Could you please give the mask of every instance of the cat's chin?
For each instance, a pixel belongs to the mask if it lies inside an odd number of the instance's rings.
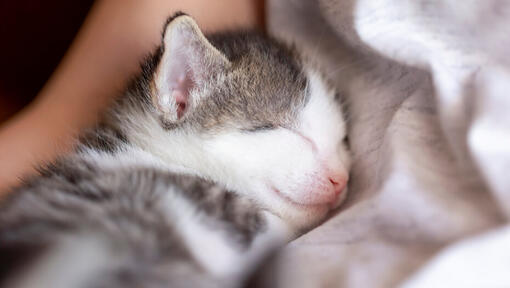
[[[282,193],[279,189],[272,187],[271,186],[271,191],[281,199],[287,203],[288,204],[294,206],[298,209],[307,210],[314,210],[323,209],[331,204],[309,204],[296,202],[296,201]]]
[[[322,204],[306,204],[298,203],[282,193],[277,189],[271,187],[271,191],[278,204],[274,205],[271,210],[277,215],[290,225],[294,227],[298,230],[305,230],[310,229],[325,219],[330,211],[338,207],[345,200],[347,189],[342,192],[334,202]]]
[[[326,203],[314,204],[301,203],[296,201],[283,193],[277,188],[271,187],[270,189],[273,193],[286,202],[290,205],[294,206],[298,209],[307,210],[319,210],[326,209],[331,210],[339,207],[343,203],[346,198],[347,194],[347,186],[340,192],[336,195],[334,200],[330,202]]]

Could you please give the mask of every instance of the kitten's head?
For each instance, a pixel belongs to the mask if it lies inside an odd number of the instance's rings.
[[[345,196],[349,165],[349,158],[345,141],[346,129],[341,110],[332,90],[328,88],[319,75],[310,69],[306,69],[296,55],[278,43],[254,33],[241,33],[214,35],[206,39],[192,19],[184,14],[171,19],[165,28],[160,58],[149,85],[152,105],[160,128],[156,133],[153,128],[144,145],[163,159],[223,184],[232,189],[253,199],[262,207],[278,215],[296,227],[303,228],[323,218],[326,213]]]

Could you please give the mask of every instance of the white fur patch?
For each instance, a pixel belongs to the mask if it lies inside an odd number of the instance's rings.
[[[220,228],[211,227],[207,226],[206,215],[200,212],[187,200],[169,191],[163,202],[168,217],[177,225],[176,228],[183,240],[189,251],[200,264],[206,270],[213,275],[220,278],[227,277],[241,277],[268,252],[274,247],[281,246],[292,237],[286,225],[282,223],[280,219],[271,214],[265,213],[265,218],[268,222],[268,230],[258,235],[254,242],[247,251],[243,251],[228,239],[228,233]]]

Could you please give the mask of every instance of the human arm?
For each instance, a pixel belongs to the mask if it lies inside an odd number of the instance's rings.
[[[100,113],[123,88],[129,78],[137,69],[142,57],[158,44],[163,23],[168,16],[180,10],[192,15],[206,31],[217,30],[232,27],[253,27],[262,25],[262,1],[250,0],[226,0],[216,1],[194,0],[152,0],[148,1],[130,0],[99,0],[94,5],[75,40],[55,72],[39,94],[34,102],[0,128],[0,192],[17,182],[20,176],[33,173],[36,165],[52,160],[58,155],[71,149],[76,132],[95,123]]]

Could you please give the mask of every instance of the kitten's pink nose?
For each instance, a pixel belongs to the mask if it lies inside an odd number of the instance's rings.
[[[348,180],[348,176],[344,173],[331,173],[327,178],[329,181],[328,185],[323,186],[319,190],[314,193],[310,200],[311,204],[327,204],[336,202],[338,198],[344,189],[346,185]]]
[[[348,176],[341,174],[337,174],[329,177],[329,180],[333,186],[334,190],[336,195],[339,195],[344,189],[347,183],[348,177]]]

